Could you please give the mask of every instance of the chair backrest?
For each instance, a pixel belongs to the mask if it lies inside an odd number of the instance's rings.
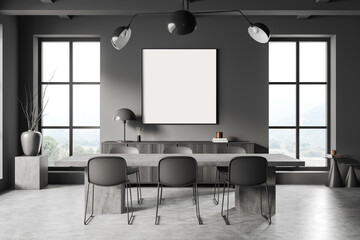
[[[186,156],[175,156],[173,157],[166,157],[160,160],[158,166],[158,182],[165,185],[170,186],[184,186],[196,183],[197,179],[197,162],[194,158]]]
[[[192,154],[193,152],[191,148],[187,147],[168,147],[164,149],[163,153],[166,154]]]
[[[217,153],[221,153],[236,154],[236,153],[241,154],[246,154],[246,150],[242,147],[220,147],[217,151]]]
[[[127,154],[139,154],[139,150],[135,147],[114,147],[110,149],[110,153]]]
[[[127,181],[127,164],[124,158],[115,156],[104,156],[102,157],[97,157],[91,158],[88,162],[88,182],[96,185],[105,186],[113,186],[122,184]]]
[[[266,159],[262,157],[256,156],[243,156],[239,157],[236,157],[230,161],[229,168],[229,182],[235,185],[252,186],[261,184],[266,182],[267,178],[268,163]]]

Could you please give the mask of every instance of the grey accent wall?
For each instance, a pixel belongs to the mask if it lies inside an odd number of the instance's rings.
[[[255,151],[268,151],[268,47],[254,42],[247,34],[247,26],[244,20],[236,16],[203,16],[198,18],[198,28],[193,34],[185,36],[172,36],[166,30],[166,16],[141,16],[136,18],[132,26],[132,36],[128,45],[121,51],[114,50],[110,43],[111,34],[117,26],[127,24],[130,17],[97,17],[76,17],[72,20],[63,20],[56,17],[20,17],[20,27],[22,43],[20,48],[22,73],[20,83],[25,83],[32,74],[32,42],[34,34],[63,34],[70,35],[87,34],[100,36],[101,42],[101,141],[122,139],[122,122],[113,122],[111,118],[115,110],[124,107],[132,109],[137,115],[141,116],[141,48],[218,48],[218,107],[219,125],[146,125],[142,138],[144,140],[209,140],[214,136],[216,131],[223,131],[225,136],[233,139],[254,141],[258,146]],[[257,17],[252,20],[266,23],[274,34],[311,34],[336,35],[336,61],[337,65],[336,76],[337,81],[336,144],[338,152],[360,159],[360,151],[358,137],[360,133],[360,113],[357,109],[360,103],[359,85],[360,69],[360,46],[357,40],[360,33],[357,29],[360,24],[360,17],[316,17],[305,20],[297,20],[293,17]],[[128,139],[135,140],[135,126],[140,126],[139,122],[128,122]],[[344,25],[356,30],[351,31],[345,30]],[[182,71],[181,65],[178,71]]]
[[[18,82],[18,58],[17,31],[18,29],[16,17],[10,17],[0,16],[0,22],[3,26],[3,57],[4,61],[3,72],[3,132],[2,130],[3,138],[3,178],[0,182],[0,192],[11,187],[14,181],[14,158],[18,152],[19,143],[18,122],[18,111],[17,113],[18,106],[17,102]]]
[[[267,74],[267,46],[256,43],[247,36],[247,26],[239,22],[234,24],[239,27],[239,31],[234,32],[232,28],[222,28],[222,26],[242,19],[234,17],[221,18],[215,17],[198,18],[199,27],[192,35],[184,36],[172,36],[166,30],[166,17],[162,16],[155,17],[139,17],[134,21],[131,42],[121,51],[115,51],[110,42],[111,34],[118,25],[126,24],[129,19],[128,17],[77,17],[72,20],[62,20],[56,17],[20,17],[20,24],[21,35],[24,45],[21,51],[22,71],[21,81],[25,83],[28,76],[32,76],[32,42],[34,34],[99,35],[101,40],[101,140],[119,140],[122,136],[122,123],[112,121],[112,115],[118,109],[124,107],[131,108],[139,117],[141,113],[141,48],[218,48],[218,107],[219,125],[147,125],[142,136],[142,140],[209,140],[214,137],[216,131],[223,131],[225,136],[237,140],[250,140],[261,146],[260,150],[266,151],[267,145]],[[135,126],[141,125],[141,120],[136,122],[129,122],[127,134],[128,139],[136,140]],[[265,71],[258,71],[258,66],[263,66]],[[183,70],[181,65],[178,65],[179,72]]]

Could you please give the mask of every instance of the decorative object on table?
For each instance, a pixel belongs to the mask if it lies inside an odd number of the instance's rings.
[[[224,137],[223,136],[223,132],[216,132],[216,137],[212,139],[212,142],[215,143],[228,143],[228,139]]]
[[[42,134],[36,130],[37,127],[40,120],[42,119],[44,111],[48,102],[48,101],[43,105],[42,109],[40,109],[37,101],[39,96],[38,95],[38,91],[33,94],[29,88],[25,88],[25,100],[24,102],[19,99],[18,100],[21,106],[23,112],[26,118],[28,130],[21,134],[21,144],[24,155],[29,156],[36,156],[40,152],[42,143]],[[44,92],[41,98],[41,102],[43,102],[46,90],[48,85],[45,86]],[[54,73],[50,80],[50,82],[54,75]]]
[[[137,137],[137,142],[141,142],[141,133],[143,132],[144,128],[145,127],[139,128],[141,127],[136,127]]]
[[[40,152],[42,144],[42,135],[40,132],[36,131],[29,130],[24,132],[21,135],[21,144],[24,155],[29,156],[36,156]]]
[[[214,143],[228,143],[228,139],[226,138],[213,138],[212,141]]]
[[[121,108],[116,111],[113,116],[113,120],[118,121],[123,121],[124,130],[123,133],[123,141],[126,142],[126,131],[125,124],[126,126],[126,121],[130,121],[135,120],[137,119],[133,111],[127,108]]]
[[[216,132],[216,138],[223,138],[223,132]]]
[[[243,17],[247,22],[249,24],[248,33],[254,40],[260,43],[267,43],[270,38],[270,32],[267,26],[261,23],[254,23],[249,20],[244,14],[241,10],[237,9],[231,10],[219,10],[203,11],[191,12],[189,7],[191,0],[182,0],[182,8],[177,10],[173,12],[160,12],[140,13],[136,13],[131,19],[128,25],[119,27],[115,30],[112,36],[111,42],[114,48],[118,50],[122,49],[128,42],[131,36],[131,31],[130,26],[133,22],[134,18],[140,15],[156,15],[169,14],[167,25],[167,29],[171,34],[178,35],[186,35],[191,33],[197,28],[197,24],[195,16],[207,15],[211,14],[230,13],[234,13],[239,15]]]

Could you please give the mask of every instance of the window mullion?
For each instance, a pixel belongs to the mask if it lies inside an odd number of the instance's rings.
[[[300,122],[300,98],[299,100],[300,94],[300,88],[299,84],[300,74],[300,65],[299,67],[300,62],[299,59],[300,61],[299,51],[300,53],[299,46],[299,41],[296,41],[296,158],[299,159],[300,157],[300,151],[299,147],[300,143],[300,128],[299,130]]]
[[[326,76],[327,84],[327,124],[326,122],[327,128],[327,152],[330,152],[331,146],[331,130],[330,132],[331,126],[331,98],[330,100],[331,92],[331,88],[330,73],[331,75],[330,68],[330,42],[331,41],[327,40],[327,78]],[[328,167],[329,167],[328,161],[327,163]]]
[[[70,45],[69,62],[69,86],[69,112],[69,155],[72,156],[73,154],[73,41],[70,41]]]

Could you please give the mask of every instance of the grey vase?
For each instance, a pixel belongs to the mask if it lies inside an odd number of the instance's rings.
[[[24,154],[24,155],[29,156],[37,156],[40,151],[42,143],[42,134],[40,133],[41,132],[28,130],[28,131],[23,132],[21,135],[21,143]]]

